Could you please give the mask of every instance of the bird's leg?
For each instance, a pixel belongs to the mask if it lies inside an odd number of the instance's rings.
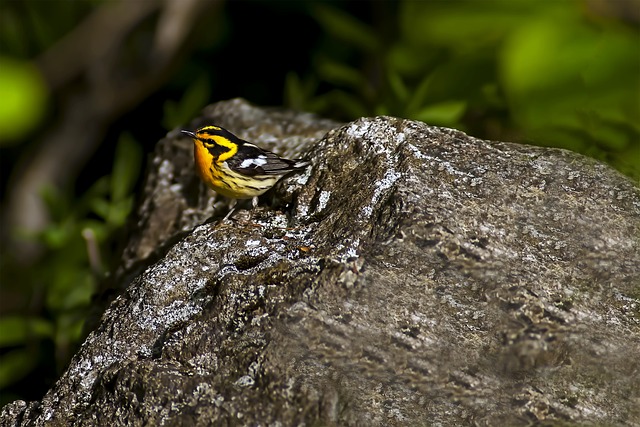
[[[256,196],[252,198],[252,205],[254,209],[257,207],[258,203],[258,196]]]
[[[235,211],[236,209],[237,201],[238,203],[237,199],[232,199],[231,203],[230,204],[230,209],[229,211],[223,219],[223,222],[230,218]]]

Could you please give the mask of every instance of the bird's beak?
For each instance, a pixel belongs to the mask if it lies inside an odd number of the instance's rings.
[[[180,132],[192,138],[196,138],[196,134],[194,132],[186,130],[181,130]]]

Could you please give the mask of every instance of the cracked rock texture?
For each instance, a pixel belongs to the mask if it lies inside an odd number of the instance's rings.
[[[151,426],[264,425],[284,426],[493,425],[640,425],[640,190],[629,180],[601,163],[567,151],[479,140],[457,131],[390,117],[363,118],[344,126],[306,114],[256,108],[239,99],[211,105],[198,122],[212,121],[283,155],[313,159],[313,168],[283,180],[255,211],[240,210],[231,222],[219,222],[227,208],[196,180],[191,163],[191,142],[173,132],[157,145],[137,218],[112,289],[114,298],[56,385],[38,402],[14,402],[2,408],[1,426]]]

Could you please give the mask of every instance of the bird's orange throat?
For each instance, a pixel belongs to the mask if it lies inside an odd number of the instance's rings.
[[[210,180],[209,174],[210,174],[209,170],[212,164],[213,157],[209,151],[201,142],[195,141],[194,144],[194,159],[197,173],[200,178],[208,185]]]

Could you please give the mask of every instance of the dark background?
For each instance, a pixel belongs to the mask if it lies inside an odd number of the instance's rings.
[[[187,124],[208,103],[241,96],[256,104],[301,109],[346,122],[361,116],[386,114],[425,121],[430,124],[457,128],[477,137],[567,148],[604,161],[637,182],[640,178],[640,2],[633,0],[541,1],[537,0],[365,1],[98,1],[5,1],[0,2],[0,171],[1,181],[0,304],[0,405],[15,399],[38,400],[61,373],[81,341],[83,323],[94,292],[116,262],[123,229],[132,211],[145,169],[146,155],[169,130]]]

